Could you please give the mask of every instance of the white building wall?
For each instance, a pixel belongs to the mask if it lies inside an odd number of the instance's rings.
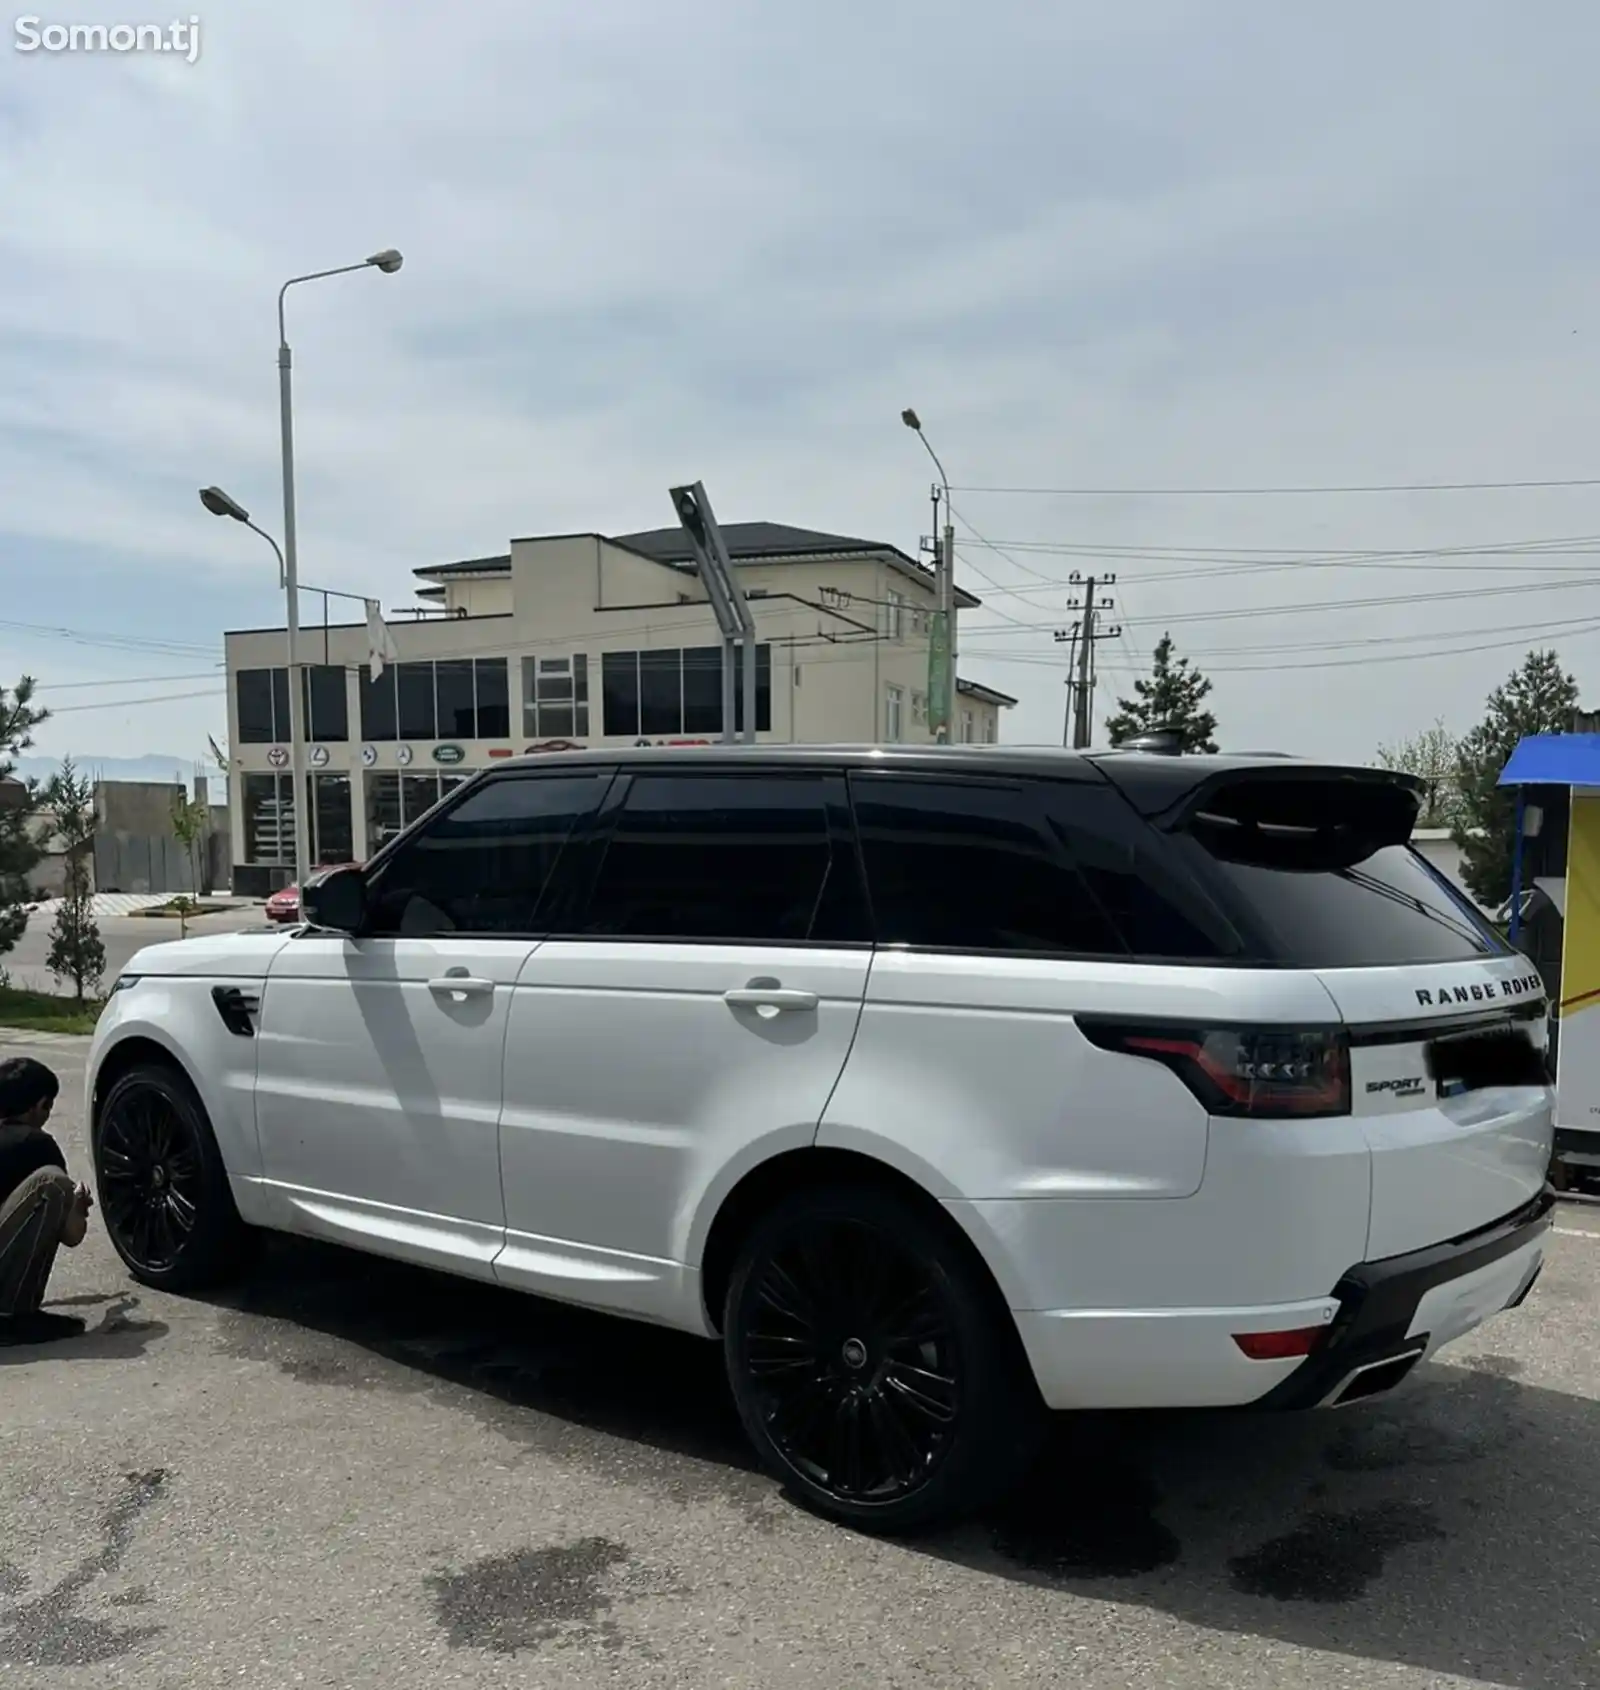
[[[389,623],[400,664],[470,658],[508,659],[510,732],[492,739],[406,741],[363,738],[361,704],[368,649],[364,623],[305,630],[302,663],[343,667],[348,737],[308,747],[308,772],[350,778],[350,855],[362,860],[378,846],[367,827],[371,777],[406,777],[418,793],[424,776],[458,779],[546,739],[525,716],[525,660],[586,657],[590,731],[571,737],[589,745],[632,745],[638,735],[604,733],[602,679],[605,654],[720,645],[714,616],[696,576],[640,557],[591,534],[512,542],[510,578],[446,582],[444,613]],[[891,689],[898,689],[901,742],[931,743],[926,707],[929,625],[935,602],[932,587],[877,558],[741,565],[738,573],[757,623],[758,641],[771,647],[771,726],[758,737],[780,743],[871,743],[888,737]],[[241,800],[231,806],[233,862],[247,869],[240,885],[253,891],[248,777],[286,776],[287,734],[272,743],[245,743],[239,722],[237,676],[241,670],[281,668],[285,662],[285,633],[275,628],[226,635],[230,758]],[[966,712],[972,714],[974,739],[998,738],[997,708],[957,694],[956,738]],[[291,876],[280,862],[270,877],[279,884]],[[272,784],[258,778],[250,788],[258,796]]]

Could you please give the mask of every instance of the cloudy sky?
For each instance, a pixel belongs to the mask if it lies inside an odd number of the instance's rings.
[[[223,726],[219,631],[280,622],[271,554],[246,531],[203,515],[194,489],[215,480],[279,527],[273,295],[284,276],[402,247],[402,273],[345,277],[293,297],[303,577],[405,604],[413,566],[502,549],[512,534],[664,525],[671,482],[703,477],[724,521],[765,518],[915,546],[928,526],[928,466],[897,414],[914,403],[959,488],[960,577],[987,605],[963,621],[963,672],[1020,695],[1006,738],[1059,741],[1069,574],[1114,570],[1118,638],[1101,648],[1101,716],[1166,627],[1212,676],[1224,743],[1359,758],[1440,718],[1462,730],[1529,645],[1556,645],[1595,705],[1600,689],[1600,486],[1297,494],[1155,492],[1600,478],[1600,223],[1594,214],[1600,12],[1585,0],[1308,7],[1165,3],[697,0],[490,0],[456,11],[355,0],[204,8],[199,59],[17,52],[0,64],[0,681],[33,672],[58,713],[41,742],[54,755],[198,757]],[[168,21],[85,2],[42,21]]]

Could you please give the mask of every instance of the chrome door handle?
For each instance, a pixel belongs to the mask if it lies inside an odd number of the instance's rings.
[[[454,995],[465,997],[487,996],[494,991],[495,983],[489,979],[469,976],[463,973],[432,979],[427,982],[428,988],[435,996]]]
[[[819,1007],[820,999],[817,993],[796,989],[787,989],[776,987],[750,987],[730,990],[723,994],[723,1001],[733,1008],[769,1008],[776,1011],[814,1011]]]

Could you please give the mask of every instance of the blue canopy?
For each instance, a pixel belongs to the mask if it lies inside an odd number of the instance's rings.
[[[1546,785],[1600,788],[1600,734],[1594,733],[1529,735],[1520,741],[1498,778],[1498,786]]]

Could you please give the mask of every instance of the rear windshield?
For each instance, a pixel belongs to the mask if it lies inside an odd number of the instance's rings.
[[[1451,962],[1504,953],[1505,947],[1461,895],[1443,883],[1408,846],[1387,844],[1351,867],[1328,869],[1275,868],[1222,860],[1206,851],[1207,872],[1225,903],[1266,944],[1270,958],[1281,966],[1329,969]]]

